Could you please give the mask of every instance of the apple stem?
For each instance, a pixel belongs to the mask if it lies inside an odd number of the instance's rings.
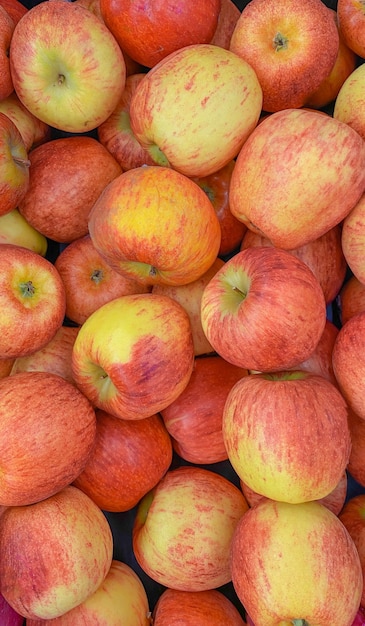
[[[19,165],[23,167],[30,167],[31,163],[29,159],[25,159],[20,157],[13,157],[14,162],[18,165]]]
[[[246,297],[246,293],[244,292],[236,286],[233,286],[233,291],[239,294],[244,298]]]

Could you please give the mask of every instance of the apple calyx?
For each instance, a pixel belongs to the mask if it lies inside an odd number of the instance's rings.
[[[288,38],[283,35],[283,34],[279,32],[278,31],[273,39],[273,46],[276,52],[279,52],[288,48]]]
[[[293,626],[310,626],[308,622],[304,619],[293,619],[292,622]]]
[[[156,144],[151,144],[147,149],[148,152],[155,163],[160,166],[165,167],[170,167],[170,164],[166,156],[162,151]]]
[[[95,269],[91,274],[90,279],[91,277],[92,282],[98,284],[103,280],[104,276],[103,270],[101,269]]]
[[[21,296],[25,298],[30,298],[34,296],[35,292],[35,288],[31,280],[26,281],[28,282],[24,282],[19,284],[19,288],[21,293]]]

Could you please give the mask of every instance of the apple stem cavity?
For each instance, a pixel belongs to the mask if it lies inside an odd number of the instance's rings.
[[[273,46],[276,52],[279,52],[288,48],[288,38],[283,35],[279,32],[277,32],[273,40]]]
[[[33,296],[35,292],[35,288],[31,280],[28,281],[23,283],[20,283],[19,287],[21,292],[21,295],[26,298],[31,297]]]
[[[170,167],[170,164],[166,156],[159,147],[155,144],[152,145],[148,147],[148,152],[155,163],[160,166],[165,167]]]
[[[292,624],[295,626],[310,626],[308,622],[304,619],[294,619],[293,621],[292,619]]]
[[[12,156],[15,163],[21,167],[24,167],[29,168],[31,164],[30,160],[19,157]]]
[[[238,294],[244,299],[246,298],[247,292],[242,291],[241,289],[236,286],[233,286],[233,291]]]

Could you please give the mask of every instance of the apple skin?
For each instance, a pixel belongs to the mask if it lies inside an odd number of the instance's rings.
[[[364,260],[365,246],[364,228],[365,226],[365,192],[344,220],[342,226],[342,249],[347,263],[351,271],[361,283],[365,284],[365,264]]]
[[[7,243],[25,247],[45,257],[48,249],[48,243],[47,238],[30,225],[20,213],[17,207],[3,215],[0,215],[0,244]]]
[[[365,122],[364,109],[365,99],[363,94],[365,82],[365,74],[363,64],[359,64],[351,73],[344,82],[339,91],[335,100],[333,112],[333,117],[338,120],[346,124],[353,129],[365,140]]]
[[[73,347],[72,364],[74,378],[77,385],[96,407],[123,419],[142,419],[159,412],[177,398],[189,382],[194,363],[194,352],[189,317],[181,305],[166,296],[150,294],[125,295],[102,306],[89,317],[81,327]]]
[[[7,508],[0,518],[0,549],[2,556],[0,565],[1,583],[1,592],[12,607],[27,619],[52,619],[64,614],[85,600],[96,591],[105,579],[111,566],[113,555],[113,539],[111,529],[107,520],[103,513],[89,497],[74,486],[67,486],[53,496],[29,506]]]
[[[142,166],[123,173],[107,186],[96,201],[89,215],[89,233],[94,246],[112,268],[128,277],[148,285],[161,283],[175,285],[189,283],[201,277],[216,260],[221,240],[220,224],[211,201],[198,185],[182,174],[170,168],[158,166]]]
[[[361,564],[364,582],[365,580],[365,498],[365,494],[362,493],[351,498],[346,502],[339,516],[339,518],[346,528],[355,544],[358,552]],[[361,606],[365,608],[365,588],[364,586],[361,598]]]
[[[124,276],[110,267],[96,249],[89,235],[86,235],[73,241],[62,250],[57,257],[54,264],[62,279],[66,294],[66,318],[81,326],[91,314],[105,303],[115,298],[130,294],[151,292],[151,288],[139,282]]]
[[[13,33],[15,27],[15,23],[7,11],[0,4],[0,100],[1,100],[7,97],[13,92],[14,88],[10,68],[9,55],[8,53]]]
[[[326,319],[325,327],[322,335],[315,349],[307,359],[291,369],[302,370],[322,376],[335,386],[337,386],[337,381],[333,370],[332,355],[334,344],[340,329],[332,322],[328,319]]]
[[[216,589],[196,592],[189,592],[169,588],[164,590],[158,599],[153,612],[153,626],[179,626],[183,624],[187,626],[223,626],[228,623],[231,626],[247,626],[245,622],[232,602],[220,591]]]
[[[2,506],[20,506],[32,504],[53,495],[71,483],[84,468],[94,444],[96,431],[96,421],[94,409],[85,396],[70,383],[58,375],[45,372],[21,372],[0,380],[1,398],[0,402],[2,442],[0,451],[2,471],[0,502]],[[29,398],[32,409],[24,412],[24,398]]]
[[[240,379],[228,394],[223,413],[222,427],[223,437],[229,459],[238,476],[253,490],[273,500],[295,503],[321,499],[330,493],[338,484],[346,468],[350,456],[351,442],[346,403],[337,388],[321,376],[302,371],[250,375]],[[273,428],[273,415],[275,415],[275,424]]]
[[[139,502],[132,531],[133,551],[138,564],[147,575],[158,583],[181,591],[202,591],[216,588],[227,583],[231,580],[229,561],[229,550],[234,530],[239,520],[249,507],[240,489],[223,476],[207,469],[194,466],[181,466],[176,469],[168,471],[155,488]]]
[[[170,467],[172,460],[172,442],[160,415],[153,415],[141,420],[125,420],[112,416],[104,411],[96,410],[96,435],[94,447],[83,470],[78,476],[73,484],[87,494],[102,510],[110,512],[119,512],[128,511],[138,504],[142,497],[156,485]]]
[[[29,153],[30,167],[29,187],[18,205],[19,211],[30,224],[49,239],[62,243],[69,243],[87,234],[89,213],[104,188],[122,172],[121,167],[110,153],[93,137],[84,135],[56,138],[40,145]]]
[[[358,484],[365,488],[365,469],[363,460],[365,452],[365,420],[356,414],[353,410],[349,409],[349,413],[348,420],[352,444],[350,457],[348,463],[347,470],[349,473],[355,480]]]
[[[287,109],[265,117],[256,127],[243,146],[237,158],[231,181],[230,192],[230,205],[232,213],[251,229],[268,238],[275,246],[287,249],[294,249],[316,239],[343,220],[362,196],[365,186],[365,144],[361,137],[346,124],[326,114],[308,109]]]
[[[0,208],[0,216],[5,214],[16,208],[28,189],[29,181],[29,168],[30,162],[28,158],[28,154],[22,137],[14,122],[8,117],[4,113],[0,112],[0,195],[1,199]]]
[[[217,27],[213,37],[210,43],[224,48],[229,49],[231,39],[234,29],[241,14],[241,11],[233,0],[221,0],[221,8],[219,14]]]
[[[10,117],[17,127],[24,141],[25,147],[28,152],[33,148],[42,143],[51,139],[51,128],[46,124],[31,114],[21,102],[14,90],[8,97],[1,100],[0,103],[0,111],[9,117]]]
[[[247,370],[234,366],[218,356],[207,356],[203,358],[195,358],[194,368],[188,385],[178,398],[161,412],[167,430],[170,434],[175,452],[186,461],[196,464],[208,464],[217,463],[228,459],[226,448],[224,444],[222,432],[222,416],[227,395],[235,383],[242,377],[247,375]]]
[[[43,347],[52,339],[64,321],[66,299],[62,280],[54,266],[50,261],[33,251],[23,247],[11,244],[0,244],[0,263],[2,270],[0,277],[0,308],[7,314],[2,316],[0,323],[0,358],[16,358],[22,356],[27,356]]]
[[[337,516],[318,502],[291,504],[267,500],[249,509],[242,517],[236,528],[231,545],[231,561],[232,581],[237,595],[255,624],[269,626],[289,625],[296,620],[320,626],[351,626],[359,607],[363,584],[360,560],[356,547],[347,530]]]
[[[361,2],[354,0],[338,0],[337,5],[338,22],[341,35],[348,46],[351,49],[361,58],[365,58],[365,39],[364,35],[365,17],[364,10]]]
[[[339,296],[339,303],[341,320],[342,326],[354,315],[365,310],[365,286],[355,275],[351,275],[341,289]]]
[[[151,623],[148,599],[142,582],[132,568],[126,563],[113,559],[110,569],[101,586],[83,602],[60,617],[49,620],[27,619],[27,626],[72,626],[83,623],[89,626],[147,626]]]
[[[322,288],[313,273],[305,263],[287,251],[271,247],[253,247],[239,252],[229,259],[210,281],[203,291],[201,302],[201,316],[202,326],[208,340],[219,355],[231,363],[250,370],[267,371],[290,368],[307,359],[316,347],[323,333],[326,321],[326,307]]]
[[[189,45],[208,43],[212,38],[217,27],[221,4],[221,0],[184,0],[184,3],[178,5],[164,2],[148,1],[141,5],[129,0],[100,0],[101,13],[106,24],[118,42],[122,50],[126,51],[129,56],[147,68],[151,68],[171,53]]]
[[[317,88],[330,72],[336,60],[339,44],[339,36],[337,26],[327,7],[319,0],[252,0],[243,9],[231,38],[230,50],[248,62],[256,72],[263,91],[263,110],[267,112],[275,112],[285,109],[296,108],[304,106],[309,95]]]
[[[19,0],[0,0],[0,6],[4,8],[10,16],[15,24],[19,21],[28,10],[26,6],[22,4]]]
[[[126,69],[122,51],[108,28],[91,12],[73,3],[54,1],[41,3],[32,7],[15,26],[10,45],[10,67],[14,88],[20,100],[33,115],[52,127],[62,131],[74,133],[85,133],[98,127],[113,111],[124,88],[126,76]]]
[[[236,156],[245,141],[257,124],[262,108],[262,89],[255,73],[249,64],[228,50],[212,44],[198,44],[183,48],[169,55],[148,72],[135,91],[130,104],[130,117],[131,127],[137,139],[148,151],[157,165],[168,165],[188,176],[206,176],[222,168]]]

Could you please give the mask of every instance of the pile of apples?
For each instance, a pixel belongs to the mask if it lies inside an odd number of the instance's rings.
[[[365,14],[361,3],[345,0],[330,4],[317,0],[189,0],[161,3],[154,0],[44,0],[26,5],[17,0],[0,0],[0,626],[245,626],[361,626],[365,625]]]

